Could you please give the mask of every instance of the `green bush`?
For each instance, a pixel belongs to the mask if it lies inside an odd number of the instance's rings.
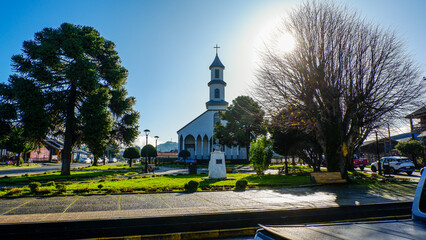
[[[76,194],[80,194],[92,192],[91,191],[90,189],[86,187],[87,188],[79,188],[72,191]]]
[[[245,190],[248,184],[247,180],[241,179],[242,180],[238,180],[235,185],[235,189],[238,190]]]
[[[101,184],[98,185],[99,190],[101,190],[104,186]]]
[[[184,185],[184,188],[186,192],[196,192],[198,188],[199,184],[199,182],[192,180],[190,181]]]
[[[8,196],[12,196],[19,195],[24,191],[20,188],[14,188],[12,187],[7,193]]]
[[[37,193],[37,194],[48,195],[46,194],[50,194],[54,191],[52,189],[46,188],[42,188],[44,189],[39,189]]]
[[[66,187],[67,186],[63,184],[59,184],[55,186],[57,187],[56,188],[59,193],[65,193],[67,191]]]
[[[40,191],[41,183],[39,182],[32,182],[29,184],[30,192],[32,193],[36,193]]]
[[[106,192],[109,194],[115,194],[120,192],[121,191],[116,188],[110,188],[109,190],[108,188]]]
[[[46,186],[56,186],[55,181],[50,181],[46,183]]]

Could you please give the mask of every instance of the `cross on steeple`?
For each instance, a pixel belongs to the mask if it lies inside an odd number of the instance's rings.
[[[220,48],[216,43],[216,46],[214,47],[216,50],[216,54],[218,54],[218,48]]]

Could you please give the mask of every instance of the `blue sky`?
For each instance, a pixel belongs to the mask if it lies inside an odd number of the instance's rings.
[[[34,33],[41,31],[45,27],[57,27],[64,22],[95,27],[107,39],[115,42],[122,64],[129,72],[127,87],[130,96],[135,96],[137,101],[135,109],[141,113],[140,130],[150,129],[152,137],[158,134],[160,142],[171,140],[177,141],[176,131],[203,112],[208,98],[209,67],[215,56],[214,44],[220,44],[219,56],[225,66],[224,79],[227,83],[226,100],[230,102],[239,95],[247,95],[254,78],[258,53],[262,48],[263,42],[268,41],[270,32],[274,29],[280,18],[285,17],[287,12],[298,5],[301,1],[289,0],[241,0],[193,1],[189,0],[115,1],[97,1],[93,0],[79,1],[38,1],[0,1],[0,82],[5,82],[11,73],[10,56],[21,53],[22,41],[33,39]],[[368,20],[396,31],[405,43],[407,50],[420,65],[423,76],[426,76],[426,1],[418,0],[337,0],[358,12]],[[138,140],[137,145],[144,143],[144,137]]]

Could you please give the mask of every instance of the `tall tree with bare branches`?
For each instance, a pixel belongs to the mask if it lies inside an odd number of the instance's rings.
[[[328,171],[339,171],[345,176],[354,151],[365,139],[374,126],[382,121],[401,115],[404,109],[421,98],[424,93],[418,72],[418,68],[411,58],[404,50],[403,45],[394,32],[382,28],[364,20],[356,13],[330,2],[307,1],[290,13],[288,18],[284,21],[282,30],[288,32],[295,38],[296,46],[292,52],[282,54],[274,49],[266,49],[257,76],[255,94],[271,116],[283,109],[290,109],[291,117],[286,116],[284,125],[297,126],[307,132],[313,132],[325,155]]]

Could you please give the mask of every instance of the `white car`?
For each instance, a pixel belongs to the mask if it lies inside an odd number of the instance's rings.
[[[89,158],[82,158],[81,160],[80,158],[80,163],[85,163],[90,164],[92,160]]]
[[[414,164],[411,160],[406,157],[398,156],[392,156],[388,157],[383,157],[380,159],[381,167],[382,170],[389,168],[389,172],[392,174],[396,174],[400,172],[404,172],[408,174],[406,175],[411,175],[415,169],[415,165]],[[377,161],[371,164],[371,171],[375,173],[378,169],[378,163]]]

